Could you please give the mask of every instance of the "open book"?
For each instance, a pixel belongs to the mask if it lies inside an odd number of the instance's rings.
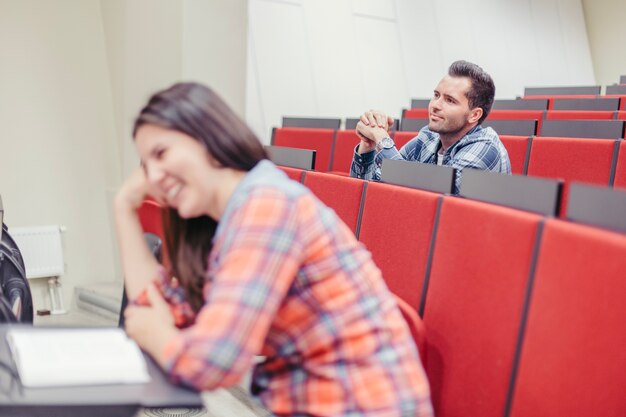
[[[116,328],[44,328],[17,327],[8,330],[6,336],[22,385],[26,387],[45,387],[83,385],[118,384],[146,383],[150,380],[145,360],[136,343],[127,337],[123,330]]]

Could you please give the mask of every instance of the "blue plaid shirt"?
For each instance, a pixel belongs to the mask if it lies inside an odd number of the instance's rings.
[[[443,165],[452,167],[458,170],[453,193],[458,194],[460,189],[461,179],[461,171],[465,168],[471,168],[508,174],[511,174],[511,166],[507,151],[494,130],[489,127],[484,128],[477,125],[458,141],[444,152]],[[382,159],[405,160],[433,164],[437,164],[437,153],[441,145],[439,134],[431,131],[426,126],[420,130],[419,134],[399,150],[395,147],[377,152],[375,150],[359,155],[357,145],[351,167],[350,176],[369,180],[380,181]]]

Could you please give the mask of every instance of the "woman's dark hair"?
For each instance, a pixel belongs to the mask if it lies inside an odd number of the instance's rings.
[[[477,124],[480,124],[487,117],[491,110],[495,95],[495,85],[490,75],[483,70],[480,66],[463,60],[459,60],[452,63],[449,68],[448,75],[452,77],[465,77],[469,78],[471,82],[471,86],[467,96],[470,108],[479,107],[483,109],[483,113]]]
[[[268,158],[265,149],[254,133],[249,128],[225,103],[216,93],[206,86],[196,83],[178,83],[153,95],[135,120],[133,131],[133,137],[141,126],[149,124],[185,133],[204,145],[210,155],[220,166],[248,172],[261,160]],[[197,312],[203,304],[202,291],[205,279],[209,254],[212,247],[212,240],[218,223],[207,215],[189,219],[182,219],[174,209],[168,208],[163,213],[166,246],[171,266],[171,274],[178,279],[181,285],[185,289],[192,308]]]

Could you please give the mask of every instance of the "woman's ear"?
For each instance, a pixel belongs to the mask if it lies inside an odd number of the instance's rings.
[[[208,150],[206,152],[206,158],[209,164],[212,168],[221,168],[223,167],[221,163],[214,158]]]

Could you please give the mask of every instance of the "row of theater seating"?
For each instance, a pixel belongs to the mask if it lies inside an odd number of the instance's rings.
[[[547,110],[496,110],[491,111],[487,118],[482,122],[482,126],[492,126],[500,135],[534,135],[562,137],[611,138],[623,138],[625,133],[626,117],[626,111]],[[407,131],[417,131],[428,124],[428,109],[412,109],[403,111],[400,130]]]
[[[522,109],[529,110],[533,109],[542,110],[550,109],[571,110],[626,110],[626,84],[606,86],[605,94],[601,95],[601,86],[542,87],[529,87],[525,89],[523,97],[511,100],[507,99],[494,99],[493,109]],[[427,108],[431,98],[411,99],[411,108]]]
[[[553,95],[531,96],[515,99],[495,99],[492,108],[498,110],[596,110],[609,111],[626,110],[626,89],[622,94],[605,96],[587,95]],[[411,109],[428,108],[431,99],[411,99]]]
[[[626,341],[626,329],[623,324],[626,289],[626,235],[488,203],[383,183],[371,182],[325,173],[284,168],[289,176],[303,183],[337,213],[371,252],[391,290],[420,312],[425,324],[426,342],[422,353],[437,416],[528,416],[626,416],[626,402],[623,392],[626,381],[626,357],[623,346]]]
[[[513,173],[531,176],[564,180],[566,202],[570,182],[577,181],[606,186],[626,187],[626,141],[611,139],[589,139],[573,138],[501,136],[502,141],[509,154]],[[273,145],[283,147],[316,150],[315,171],[348,174],[356,144],[359,140],[353,131],[322,129],[290,128],[279,128],[274,130]],[[395,132],[393,136],[398,149],[415,136],[417,132]]]
[[[488,117],[482,124],[492,126],[500,135],[536,135],[562,137],[618,138],[624,137],[625,129],[626,111],[586,110],[544,110],[516,108],[517,109],[495,109],[491,111]],[[395,120],[392,131],[418,131],[428,124],[428,108],[416,108],[403,111],[401,120]],[[321,118],[283,117],[282,127],[339,129],[343,121],[339,118]],[[358,122],[358,118],[346,118],[344,126],[345,130],[354,130]],[[520,102],[526,102],[534,100],[516,100]]]
[[[584,97],[601,97],[622,96],[626,95],[626,85],[611,85],[606,87],[604,94],[601,94],[602,87],[598,85],[584,86],[559,86],[537,87],[526,87],[524,90],[524,94],[523,98],[541,98],[564,97],[571,97],[575,96]]]

